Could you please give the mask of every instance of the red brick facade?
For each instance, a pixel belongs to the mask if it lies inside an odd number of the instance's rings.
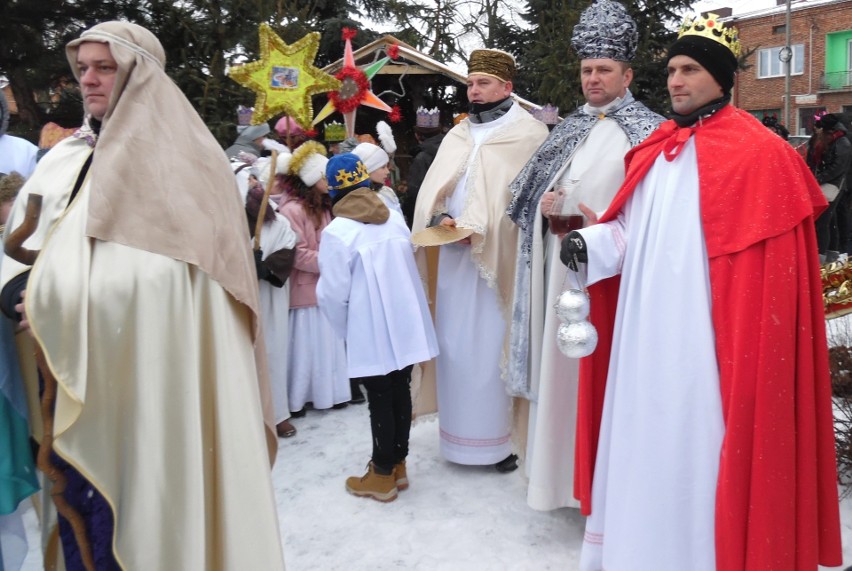
[[[852,0],[837,0],[808,7],[809,2],[793,2],[791,12],[791,45],[800,44],[804,45],[803,73],[791,76],[790,92],[791,96],[789,130],[792,135],[810,133],[810,119],[815,111],[824,109],[834,113],[852,113],[852,85],[829,90],[821,88],[821,80],[826,70],[826,34],[852,30]],[[756,50],[746,60],[747,69],[740,71],[733,92],[735,105],[760,116],[760,111],[778,111],[779,120],[783,121],[785,84],[784,76],[758,79],[758,50],[785,46],[786,7],[782,4],[769,15],[765,9],[754,15],[745,14],[731,19],[738,29],[743,50]]]

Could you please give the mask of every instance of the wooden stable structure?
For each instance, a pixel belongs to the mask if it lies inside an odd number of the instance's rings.
[[[414,135],[416,112],[419,107],[440,109],[442,126],[446,129],[451,128],[454,115],[465,111],[467,106],[466,91],[466,75],[390,35],[385,35],[353,51],[353,55],[357,66],[363,68],[395,53],[396,58],[388,61],[372,78],[372,91],[389,105],[400,107],[401,120],[395,124],[389,121],[387,113],[364,106],[358,108],[355,126],[356,134],[369,134],[376,138],[375,124],[379,121],[385,121],[391,124],[398,148],[394,158],[404,180],[411,157],[411,152],[416,142]],[[336,74],[344,66],[342,57],[322,69],[329,74]],[[538,105],[515,95],[516,101],[529,110],[540,109]],[[323,122],[342,121],[342,116],[336,112]],[[318,125],[318,131],[322,134],[322,125]]]

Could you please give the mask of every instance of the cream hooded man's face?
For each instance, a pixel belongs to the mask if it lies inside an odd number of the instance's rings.
[[[118,66],[112,55],[108,45],[104,43],[94,42],[83,42],[79,47],[77,54],[77,66],[81,91],[86,109],[95,119],[102,120],[107,112],[116,77]]]

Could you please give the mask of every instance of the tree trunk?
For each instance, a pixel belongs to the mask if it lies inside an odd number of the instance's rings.
[[[33,89],[29,81],[23,68],[14,68],[9,71],[8,77],[11,89],[16,103],[18,120],[31,128],[36,128],[43,123],[42,115],[41,111],[36,103]]]

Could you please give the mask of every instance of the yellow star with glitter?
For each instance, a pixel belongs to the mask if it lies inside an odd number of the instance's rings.
[[[287,44],[264,23],[259,26],[259,35],[261,55],[259,60],[229,68],[228,75],[235,81],[257,93],[252,123],[258,124],[284,112],[306,129],[310,128],[313,114],[312,95],[340,89],[340,81],[315,66],[314,61],[319,47],[320,35],[317,31],[310,33],[291,45]]]

